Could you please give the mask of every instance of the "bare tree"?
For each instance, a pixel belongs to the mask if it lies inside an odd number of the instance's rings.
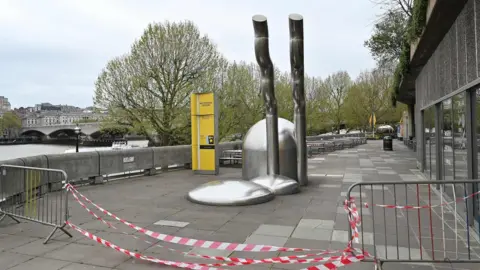
[[[95,95],[95,105],[109,109],[112,118],[119,122],[127,122],[128,125],[146,132],[152,131],[159,136],[161,145],[169,145],[188,141],[190,125],[189,118],[189,97],[192,92],[197,90],[195,83],[199,78],[206,75],[210,70],[218,68],[220,56],[216,47],[207,36],[203,36],[198,29],[191,21],[176,23],[157,23],[149,24],[140,38],[133,45],[129,55],[111,61],[97,79]]]
[[[324,101],[324,105],[328,108],[329,117],[338,133],[340,131],[340,127],[344,119],[344,103],[348,90],[352,83],[351,79],[349,75],[346,71],[339,71],[327,77],[323,83],[323,87],[325,91],[328,95]]]

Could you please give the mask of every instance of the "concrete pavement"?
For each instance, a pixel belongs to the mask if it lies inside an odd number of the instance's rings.
[[[310,185],[299,194],[288,196],[279,196],[269,203],[245,207],[215,207],[192,204],[184,198],[186,192],[201,184],[211,180],[240,178],[241,170],[237,168],[221,168],[220,176],[197,176],[186,170],[169,172],[151,177],[141,177],[114,181],[100,186],[90,186],[78,188],[84,195],[121,217],[154,231],[199,239],[219,241],[321,249],[342,249],[346,246],[348,225],[347,216],[341,206],[349,186],[357,181],[394,181],[422,179],[416,167],[415,154],[400,143],[394,142],[394,152],[382,152],[380,141],[369,141],[366,145],[318,156],[309,160]],[[69,229],[74,237],[70,238],[61,233],[46,245],[42,244],[44,238],[52,229],[48,227],[30,222],[15,223],[6,218],[0,225],[0,270],[41,269],[53,270],[84,269],[177,269],[133,259],[98,244]],[[124,232],[149,240],[117,222],[113,222],[119,230],[108,228],[102,223],[91,218],[86,211],[71,199],[70,208],[71,222],[124,248],[161,258],[175,261],[204,262],[214,262],[185,256],[157,246],[159,244],[179,250],[210,255],[237,257],[266,258],[293,253],[272,253],[230,252],[200,249],[165,243],[148,244],[123,233]],[[385,269],[452,269],[450,264],[436,265],[384,264]],[[386,242],[386,235],[376,227],[375,244],[379,255],[391,254],[391,241]],[[235,266],[230,269],[302,269],[308,265],[288,265],[276,264],[271,265]],[[363,237],[367,251],[373,252],[373,232],[367,220]],[[428,246],[418,244],[419,239],[412,236],[411,241],[416,243],[416,251],[411,244],[411,253],[418,254],[421,248],[428,253]],[[373,269],[373,264],[364,262],[345,267],[345,269]],[[480,246],[471,235],[472,256],[479,256]],[[478,269],[480,265],[464,264],[453,265],[454,269]],[[366,198],[375,198],[373,190],[362,195]],[[368,208],[362,214],[368,218]],[[462,233],[463,244],[467,241]],[[413,220],[408,225],[414,226]],[[404,247],[400,253],[406,252]]]

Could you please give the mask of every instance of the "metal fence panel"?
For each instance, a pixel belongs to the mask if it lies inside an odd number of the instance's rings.
[[[10,165],[0,165],[0,215],[1,213],[0,221],[8,216],[19,223],[18,219],[22,219],[35,222],[54,227],[50,235],[46,238],[45,243],[49,240],[58,229],[71,236],[64,228],[66,222],[68,218],[68,193],[62,187],[69,182],[66,173],[61,170],[41,168]]]
[[[471,186],[478,186],[480,180],[467,180],[463,181],[410,181],[388,182],[361,182],[353,184],[349,189],[346,195],[346,202],[352,209],[356,208],[362,224],[357,227],[359,235],[359,243],[353,243],[353,248],[360,248],[370,253],[373,256],[364,261],[377,262],[377,269],[382,269],[382,264],[386,262],[411,263],[480,263],[480,244],[471,226],[466,226],[469,222],[467,213],[473,199],[478,198],[480,191],[469,195],[467,190],[474,190]],[[352,239],[352,230],[349,229],[349,239]],[[348,214],[350,220],[354,215]]]

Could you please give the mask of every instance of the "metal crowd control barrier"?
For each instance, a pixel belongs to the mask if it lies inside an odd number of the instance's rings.
[[[353,243],[352,247],[362,249],[370,253],[373,257],[365,258],[365,262],[376,262],[375,269],[381,270],[384,263],[476,263],[475,270],[480,266],[480,245],[471,226],[466,226],[469,222],[467,213],[473,209],[473,198],[479,195],[478,189],[472,189],[479,186],[480,180],[444,181],[434,181],[369,182],[361,182],[353,184],[348,190],[346,195],[351,207],[355,204],[357,209],[357,213],[361,219],[361,225],[357,226],[359,237],[359,243]],[[352,239],[352,230],[349,229],[348,239]]]
[[[62,188],[68,181],[67,174],[62,170],[20,166],[12,165],[0,165],[0,215],[0,222],[7,216],[19,223],[19,219],[23,219],[54,227],[53,231],[45,238],[44,245],[48,242],[57,230],[60,230],[72,238],[72,235],[64,229],[68,216],[68,193]]]

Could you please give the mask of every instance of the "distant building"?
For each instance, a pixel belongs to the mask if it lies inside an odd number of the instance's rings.
[[[0,112],[4,112],[12,110],[11,109],[11,105],[7,98],[3,96],[0,96]]]
[[[34,112],[25,114],[22,119],[22,127],[44,126],[67,125],[73,125],[77,123],[81,123],[94,122],[102,121],[106,116],[106,114],[99,114],[87,111],[71,112],[66,112],[51,110],[45,110],[47,111]]]

